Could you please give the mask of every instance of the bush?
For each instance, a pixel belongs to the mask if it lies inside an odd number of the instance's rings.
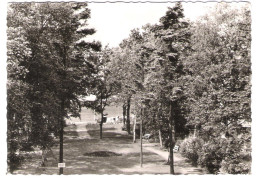
[[[8,171],[8,172],[13,173],[14,170],[18,168],[23,160],[23,157],[16,151],[19,151],[19,148],[21,148],[19,144],[19,142],[17,138],[17,137],[12,136],[13,138],[10,137],[11,135],[8,136],[8,141],[7,145],[8,149],[7,157]]]
[[[7,159],[8,167],[8,172],[13,173],[13,171],[19,167],[24,159],[23,157],[17,154],[13,153],[8,153]]]
[[[200,151],[203,144],[203,140],[198,138],[190,137],[189,137],[182,142],[180,146],[180,153],[185,157],[191,160],[191,161],[193,165],[197,165],[198,164],[198,160]]]
[[[237,139],[234,139],[228,143],[228,148],[227,148],[225,157],[222,162],[221,165],[220,171],[221,173],[236,174],[249,174],[251,171],[251,147],[243,144],[243,140],[242,142],[241,139],[235,138]]]
[[[228,160],[223,160],[221,164],[220,172],[222,173],[235,174],[249,174],[251,170],[251,162],[247,161],[247,162],[240,159],[226,159]]]
[[[21,144],[21,149],[19,150],[24,151],[33,151],[34,150],[32,144],[32,143],[25,141],[22,143]]]
[[[205,168],[209,173],[214,174],[249,174],[251,171],[251,151],[250,142],[245,142],[245,137],[214,138],[206,142],[201,139],[191,137],[186,139],[181,143],[180,150],[181,154],[185,157],[191,160],[193,164],[198,165]]]
[[[201,167],[205,167],[209,173],[214,174],[220,173],[219,172],[220,167],[221,169],[221,163],[225,156],[227,145],[226,140],[220,139],[216,139],[218,140],[211,140],[204,144],[201,149],[199,156],[198,163]]]

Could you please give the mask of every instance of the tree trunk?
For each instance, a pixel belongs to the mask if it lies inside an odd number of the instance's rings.
[[[129,97],[127,101],[127,108],[126,113],[127,115],[126,126],[128,134],[130,134],[130,106],[131,98]]]
[[[127,105],[123,104],[123,123],[124,127],[126,123],[126,106]]]
[[[162,138],[161,133],[161,129],[159,129],[159,137],[160,147],[163,148]]]
[[[143,107],[141,110],[141,117],[140,132],[140,165],[142,168],[143,162],[143,156],[142,141],[142,136],[143,136],[142,132],[143,118]]]
[[[43,148],[42,151],[42,156],[41,167],[45,167],[45,163],[47,160],[47,155],[46,157],[47,152],[46,149]]]
[[[61,106],[61,110],[60,125],[60,153],[59,158],[60,156],[59,161],[61,163],[63,163],[63,140],[64,120],[63,116],[64,108],[64,99],[62,98]],[[63,169],[61,166],[59,172],[60,175],[63,174]]]
[[[135,116],[133,123],[134,121],[133,126],[133,143],[137,142],[136,141],[136,130],[135,132],[136,128],[136,118]]]
[[[102,139],[102,120],[101,118],[100,129],[100,139]]]
[[[174,143],[173,138],[173,132],[172,134],[173,126],[173,112],[172,101],[170,104],[169,122],[169,141],[170,145],[169,149],[171,150],[169,150],[170,154],[169,156],[170,160],[170,174],[174,174],[174,163],[173,148],[174,146],[173,141]]]
[[[102,139],[102,132],[103,118],[103,94],[101,90],[101,115],[100,128],[100,139]]]

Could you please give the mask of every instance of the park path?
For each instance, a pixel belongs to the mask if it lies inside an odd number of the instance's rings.
[[[77,125],[76,126],[76,131],[78,134],[78,138],[80,139],[89,138],[87,139],[91,139],[94,138],[90,136],[92,135],[90,135],[87,128],[85,124],[79,124]]]
[[[65,128],[64,139],[64,161],[66,164],[64,171],[64,175],[79,174],[169,174],[169,166],[165,164],[168,155],[166,151],[161,151],[157,143],[144,143],[143,154],[143,167],[140,166],[140,144],[138,139],[136,143],[132,143],[132,136],[127,134],[127,132],[121,130],[122,124],[108,125],[104,125],[103,132],[103,139],[99,140],[99,125],[87,125],[83,123],[78,123],[75,125],[70,125]],[[27,154],[31,156],[19,169],[15,171],[15,174],[58,174],[57,162],[49,156],[47,164],[45,167],[40,167],[39,164],[41,160],[41,155],[37,153]],[[185,159],[181,157],[179,153],[175,153],[175,174],[204,174],[203,170],[191,166]],[[109,157],[95,156],[88,155],[94,152],[104,153],[109,152],[114,155]],[[59,147],[58,142],[53,148],[54,155],[58,158],[59,154]]]
[[[207,174],[207,172],[203,169],[199,167],[195,167],[191,165],[189,161],[180,155],[180,153],[174,153],[174,165],[175,173],[178,174],[184,175],[193,174],[201,175],[203,174]],[[157,154],[163,158],[166,162],[168,159],[168,151],[161,150],[157,145],[149,144],[144,144],[144,149],[145,149],[149,151]]]
[[[174,153],[174,160],[175,174],[184,175],[192,174],[199,175],[207,174],[205,170],[201,168],[192,166],[189,161],[188,161],[178,153]],[[160,167],[158,166],[158,162],[156,168],[160,171],[165,171],[165,167],[166,168],[170,167],[164,164],[168,159],[168,152],[163,150],[159,148],[158,144],[152,143],[144,143],[143,146],[144,152],[151,152],[159,156],[163,159],[160,163]],[[139,164],[123,169],[121,169],[121,172],[126,173],[134,173],[136,172],[151,173],[156,170],[154,166],[150,164],[146,164],[144,159],[144,163],[142,168]],[[82,139],[86,138],[90,139],[94,139],[93,135],[90,135],[88,131],[91,131],[91,129],[88,129],[84,123],[77,123],[75,131],[76,131],[78,136],[77,138]],[[136,141],[138,142],[134,144],[130,144],[129,148],[126,148],[122,146],[122,148],[118,148],[116,151],[120,153],[127,153],[138,152],[140,147],[139,145],[139,141]],[[114,135],[119,134],[123,134],[127,133],[125,131],[121,131],[121,127],[117,127],[116,133],[112,134]],[[112,140],[111,143],[113,143]],[[145,155],[144,158],[146,157]]]
[[[174,157],[175,171],[176,174],[181,174],[185,175],[190,174],[195,174],[199,175],[206,174],[206,172],[204,169],[197,167],[192,166],[185,158],[180,155],[180,153],[174,153]],[[150,143],[145,143],[147,144],[143,144],[144,150],[154,153],[158,155],[164,159],[166,162],[168,159],[168,151],[161,150],[158,146],[158,145]],[[90,138],[92,137],[88,134],[87,129],[84,124],[80,124],[79,126],[78,124],[76,130],[80,138],[84,138],[84,137],[92,139]],[[133,144],[133,148],[138,148],[138,143],[134,145]],[[141,170],[143,169],[139,167],[139,165],[136,166],[137,169],[138,167],[140,171]],[[122,152],[124,152],[125,149],[124,149],[120,151]],[[118,132],[122,133],[123,132],[117,131]],[[120,149],[118,150],[119,152],[120,150]]]

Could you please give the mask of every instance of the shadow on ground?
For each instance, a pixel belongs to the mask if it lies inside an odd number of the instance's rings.
[[[66,166],[64,169],[64,175],[79,174],[169,174],[169,165],[164,165],[166,161],[159,155],[146,149],[146,147],[143,148],[143,167],[140,167],[140,143],[132,143],[132,136],[127,134],[127,132],[121,130],[122,125],[119,124],[115,125],[103,125],[103,139],[99,139],[99,125],[71,125],[66,127],[64,131],[64,162]],[[59,174],[59,168],[57,167],[58,161],[50,156],[48,158],[47,166],[40,168],[41,154],[37,153],[29,155],[28,159],[19,169],[14,172],[17,174]],[[175,174],[198,174],[203,172],[199,169],[195,169],[183,159],[175,162],[177,169]],[[55,156],[59,159],[59,150],[58,139],[57,144],[52,149]]]
[[[138,170],[136,166],[140,166],[140,152],[139,144],[135,143],[134,145],[132,142],[132,136],[127,134],[125,131],[121,131],[121,127],[115,128],[108,126],[104,126],[103,131],[103,138],[101,141],[99,138],[99,128],[94,128],[93,125],[91,130],[87,125],[86,127],[88,133],[92,139],[76,140],[76,139],[67,146],[70,150],[66,150],[65,154],[66,156],[66,169],[64,169],[64,174],[145,174],[154,174],[159,172],[156,169],[155,165],[161,165],[164,161],[157,155],[153,153],[149,152],[144,152],[144,165],[149,166],[153,166],[153,170],[144,170]],[[100,156],[92,156],[91,154],[95,154],[99,153],[103,153],[118,154],[104,157]],[[164,172],[160,171],[159,174],[167,174],[168,170],[168,166],[165,166],[166,170]],[[78,149],[72,152],[70,152],[71,148]]]
[[[143,168],[140,167],[140,148],[138,143],[132,143],[132,136],[127,134],[127,132],[121,130],[121,125],[103,125],[103,140],[99,139],[99,125],[76,125],[69,125],[64,130],[64,161],[66,165],[64,172],[65,175],[76,174],[167,174],[169,166],[162,165],[164,162],[159,155],[144,150],[143,157]],[[40,167],[41,155],[39,154],[30,155],[30,158],[16,172],[16,174],[58,174],[59,170],[57,166],[58,161],[49,156],[48,157],[47,167]],[[57,141],[57,145],[52,149],[54,154],[58,158],[59,156],[59,150],[58,139]]]

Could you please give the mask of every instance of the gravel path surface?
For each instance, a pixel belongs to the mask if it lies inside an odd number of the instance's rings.
[[[99,125],[87,125],[83,123],[81,123],[74,125],[70,125],[65,128],[64,137],[64,161],[67,165],[64,169],[64,175],[79,174],[169,174],[169,165],[164,165],[168,157],[168,152],[166,151],[160,150],[158,144],[148,143],[144,142],[143,155],[143,167],[140,166],[140,144],[138,139],[136,143],[132,143],[132,136],[127,134],[127,132],[121,130],[122,124],[107,124],[103,126],[103,139],[99,140]],[[60,172],[57,166],[58,161],[51,156],[47,156],[48,160],[45,167],[40,167],[41,157],[41,151],[37,151],[27,154],[27,159],[20,168],[13,173],[16,174],[32,174],[36,175],[45,174],[52,174],[56,175]],[[199,168],[196,168],[192,166],[183,158],[177,153],[175,153],[175,174],[205,174],[205,172]],[[59,159],[59,150],[58,139],[56,144],[52,149],[55,156]]]
[[[185,175],[190,174],[195,174],[199,175],[206,174],[208,173],[203,169],[199,167],[195,167],[190,164],[187,160],[178,153],[174,153],[174,169],[176,174],[181,174]],[[149,151],[157,154],[163,158],[166,162],[168,159],[168,152],[160,149],[159,148],[157,145],[149,146],[150,145],[146,146],[144,144],[144,148]]]

